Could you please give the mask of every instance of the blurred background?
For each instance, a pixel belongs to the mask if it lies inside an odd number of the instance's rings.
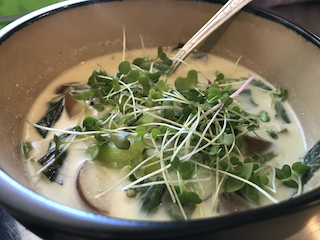
[[[35,10],[58,2],[62,2],[64,0],[0,0],[0,28],[4,27],[7,24],[23,15]]]

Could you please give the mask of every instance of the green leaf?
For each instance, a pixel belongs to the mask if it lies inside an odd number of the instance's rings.
[[[85,130],[88,131],[95,131],[100,129],[101,120],[99,120],[91,116],[89,116],[84,119],[82,124]]]
[[[253,162],[255,161],[253,157],[249,156],[248,156],[244,159],[244,163],[248,163]]]
[[[310,167],[305,164],[304,164],[301,162],[295,162],[292,166],[292,170],[299,174],[304,174],[309,171]]]
[[[216,77],[214,81],[216,82],[220,82],[221,81],[225,79],[223,78],[225,78],[223,74],[217,71],[216,73]]]
[[[226,171],[229,167],[228,163],[224,162],[220,162],[220,168],[224,171]]]
[[[137,137],[139,137],[137,138],[142,137],[146,134],[148,134],[148,132],[146,126],[140,125],[134,130],[138,133]]]
[[[240,190],[245,184],[243,181],[236,179],[232,177],[228,177],[225,183],[225,191],[228,192],[234,192]],[[235,172],[240,173],[239,176],[245,179],[248,180],[252,174],[253,168],[253,163],[243,163],[235,168]]]
[[[184,46],[184,43],[179,42],[177,45],[178,46],[173,47],[172,50],[173,51],[178,50]]]
[[[218,100],[221,96],[221,92],[219,88],[215,87],[211,87],[208,91],[208,100],[210,101],[214,101]]]
[[[141,68],[149,71],[150,69],[151,64],[144,59],[142,58],[136,58],[135,60],[134,58],[133,64],[139,66]]]
[[[298,188],[298,183],[295,181],[291,179],[289,180],[287,180],[283,182],[283,184],[291,188]]]
[[[179,158],[175,156],[173,160],[171,162],[171,168],[176,171],[179,171],[180,163],[180,162]]]
[[[232,88],[232,84],[229,84],[226,86],[225,87],[223,90],[225,92],[230,92]]]
[[[151,134],[152,138],[156,139],[161,132],[160,131],[158,128],[155,128],[151,130]]]
[[[100,134],[94,134],[95,139],[99,142],[97,143],[100,144],[100,145],[106,143],[109,139],[109,137],[105,137]]]
[[[132,162],[136,162],[141,160],[142,158],[142,153],[145,147],[144,143],[145,142],[136,140],[130,143],[130,147],[127,149],[121,149],[116,146],[114,141],[108,141],[99,147],[99,152],[96,158],[96,160],[101,162],[101,163],[107,167],[111,168],[115,168],[119,169],[130,166]]]
[[[128,82],[131,83],[132,83],[139,80],[140,76],[140,71],[137,69],[131,69],[128,74],[127,77]]]
[[[288,93],[287,89],[281,88],[283,87],[278,87],[275,93],[274,91],[273,94],[279,98],[280,98],[281,103],[282,102],[286,100]]]
[[[272,130],[266,132],[270,135],[271,139],[272,138],[276,140],[277,138],[278,140],[278,135]]]
[[[179,172],[183,175],[185,175],[189,173],[193,170],[193,168],[190,162],[188,161],[183,161],[185,162],[181,162],[179,168]]]
[[[104,109],[104,105],[102,104],[94,104],[93,107],[94,108],[99,112],[102,112]]]
[[[163,64],[170,66],[171,66],[172,62],[166,55],[163,51],[161,46],[159,46],[158,49],[158,56],[163,62]]]
[[[231,146],[232,145],[234,140],[234,136],[232,134],[228,134],[224,132],[220,138],[220,142],[228,146]]]
[[[259,194],[258,190],[251,186],[247,184],[245,184],[245,186],[241,189],[241,193],[248,199],[254,202],[254,203],[259,204]]]
[[[85,101],[89,99],[93,96],[93,92],[92,91],[89,91],[85,92],[81,94],[74,94],[72,97],[76,100],[81,100]]]
[[[240,163],[239,158],[233,156],[233,157],[230,158],[230,161],[232,165],[239,165],[241,162]]]
[[[235,192],[241,189],[245,184],[244,182],[234,178],[230,177],[228,177],[225,183],[225,191],[229,193],[231,192]]]
[[[276,178],[280,180],[289,178],[291,175],[291,169],[289,165],[285,164],[282,168],[283,169],[278,169],[277,167],[276,172]]]
[[[181,162],[179,158],[175,156],[175,157],[171,162],[171,168],[176,171],[182,174],[182,175],[186,175],[192,171],[193,169],[193,168],[190,162],[188,161]]]
[[[149,77],[148,79],[147,75],[143,74],[141,74],[138,80],[139,80],[139,83],[143,86],[149,86],[150,84]],[[129,79],[128,80],[129,82]]]
[[[63,143],[64,145],[64,141],[62,141],[55,133],[54,135],[53,140],[56,146],[55,149],[56,147],[56,156],[58,152],[58,150]]]
[[[154,99],[158,99],[162,98],[162,93],[158,91],[157,91],[153,88],[149,90],[149,93],[153,100]]]
[[[146,73],[149,78],[154,82],[156,82],[161,76],[161,71],[157,70],[154,72],[150,72]]]
[[[268,185],[269,181],[268,177],[270,173],[268,172],[263,172],[260,176],[260,180],[261,184],[266,185]]]
[[[213,146],[210,148],[209,155],[213,156],[217,154],[219,150],[220,149],[216,146]]]
[[[185,190],[183,192],[178,194],[179,199],[182,206],[183,206],[188,203],[191,202],[196,204],[200,204],[202,201],[198,195],[194,192],[189,191]]]
[[[229,93],[224,93],[221,97],[221,101],[224,103],[226,103],[230,98],[230,97]]]
[[[164,82],[166,81],[160,80],[159,80],[156,85],[157,85],[158,89],[162,91],[168,92],[169,90],[169,86]]]
[[[270,121],[270,117],[269,117],[267,112],[265,111],[261,111],[260,115],[259,113],[259,118],[264,122],[269,122]]]
[[[113,133],[111,136],[112,139],[114,143],[117,148],[122,149],[124,150],[129,149],[130,145],[130,141],[126,138],[131,134],[127,133]]]
[[[240,172],[241,173],[240,175],[241,177],[246,179],[247,180],[249,179],[252,174],[253,168],[253,163],[245,163],[238,165],[235,169],[236,172]]]
[[[137,58],[135,59],[134,59],[132,63],[135,65],[139,66],[139,67],[143,66],[141,65],[146,62],[145,59],[141,58]]]
[[[259,128],[259,125],[252,124],[248,126],[247,129],[247,130],[251,131],[255,131],[254,130]]]
[[[86,152],[86,154],[90,155],[91,159],[94,160],[97,156],[99,152],[99,147],[98,145],[95,145],[88,147],[85,152]]]
[[[264,153],[263,156],[265,160],[265,162],[270,161],[275,157],[275,156],[273,152],[267,152],[269,153]]]
[[[117,104],[114,100],[110,99],[107,100],[107,101],[112,107],[116,107],[117,105]]]
[[[163,125],[159,126],[158,128],[161,134],[162,133],[163,134],[167,131],[168,127]]]
[[[118,69],[121,75],[122,74],[128,74],[131,69],[131,65],[129,61],[124,61],[119,64]]]
[[[182,77],[178,77],[176,78],[174,83],[175,87],[178,91],[183,91],[188,90],[195,89],[198,82],[198,74],[196,70],[195,70],[192,69],[188,71],[187,75],[188,76],[184,78]]]

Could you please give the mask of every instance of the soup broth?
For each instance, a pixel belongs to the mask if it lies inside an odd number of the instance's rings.
[[[275,177],[285,164],[290,166],[302,158],[306,150],[304,136],[298,121],[289,105],[281,99],[284,90],[273,86],[256,74],[236,63],[211,55],[192,54],[170,77],[163,76],[156,78],[156,68],[161,69],[160,64],[148,63],[145,59],[153,59],[150,54],[156,53],[157,49],[127,51],[124,59],[134,63],[127,72],[125,63],[119,66],[123,59],[123,53],[115,53],[83,62],[62,74],[49,85],[37,99],[27,118],[30,122],[26,123],[22,137],[22,143],[29,143],[26,165],[31,180],[39,193],[55,201],[76,208],[119,218],[147,220],[175,220],[201,218],[241,211],[285,200],[300,192],[302,186],[291,188],[282,183],[287,180]],[[41,119],[61,100],[64,108],[58,119],[50,128],[45,137],[40,135],[33,122],[43,126]],[[97,80],[113,81],[117,78],[117,83],[111,86],[102,101],[96,92],[90,94],[91,88],[86,84],[94,69],[99,69],[95,76],[104,76]],[[136,84],[141,88],[141,95],[132,95]],[[253,76],[254,80],[240,92],[237,91]],[[139,81],[131,80],[130,74],[137,74]],[[62,163],[56,168],[49,170],[60,159]],[[151,82],[145,83],[142,74]],[[196,74],[196,82],[191,76]],[[63,150],[58,150],[59,143]],[[144,62],[136,58],[144,58]],[[47,155],[51,148],[51,156]]]

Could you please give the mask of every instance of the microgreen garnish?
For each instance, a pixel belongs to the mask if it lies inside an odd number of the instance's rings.
[[[274,132],[276,131],[270,130],[266,132],[270,135],[270,137],[274,139],[278,139],[278,135]]]
[[[254,79],[254,75],[248,79],[237,89],[231,84],[240,80],[227,79],[223,73],[216,72],[214,83],[203,88],[198,81],[198,72],[191,68],[185,76],[176,77],[173,86],[166,82],[172,61],[159,46],[156,58],[150,58],[148,54],[141,58],[136,58],[133,62],[123,61],[118,65],[118,70],[113,76],[103,70],[95,70],[89,78],[87,85],[78,88],[71,87],[70,94],[78,101],[84,101],[86,109],[92,107],[98,114],[85,116],[79,126],[75,127],[75,140],[65,139],[54,134],[52,149],[38,161],[47,169],[42,169],[46,175],[49,171],[56,171],[62,165],[68,145],[76,141],[90,142],[85,152],[95,161],[99,161],[104,167],[121,169],[127,173],[125,180],[131,175],[131,183],[122,188],[130,198],[140,198],[142,210],[148,214],[152,214],[161,206],[163,194],[167,191],[169,200],[181,211],[181,215],[185,220],[189,214],[185,213],[186,206],[200,204],[203,200],[195,182],[206,180],[201,176],[202,170],[210,171],[218,186],[226,192],[235,192],[258,205],[260,193],[274,202],[279,202],[269,194],[275,192],[272,179],[276,178],[290,187],[296,187],[301,190],[301,176],[310,169],[302,163],[296,163],[291,167],[285,164],[281,169],[272,170],[271,163],[276,156],[273,152],[255,153],[247,157],[240,152],[241,136],[251,134],[257,135],[256,130],[265,122],[269,122],[270,118],[265,110],[256,115],[244,111],[234,100]],[[271,94],[280,98],[277,115],[287,122],[284,109],[280,102],[285,100],[287,93],[284,89],[279,88]],[[276,140],[277,135],[271,130],[267,132]],[[47,131],[50,126],[38,126],[39,129]],[[259,87],[267,88],[261,82],[254,82]],[[48,174],[49,180],[54,180],[57,176]],[[107,190],[96,195],[96,199],[110,190]],[[218,201],[218,197],[212,196],[213,201]],[[26,155],[30,152],[26,145]],[[116,184],[121,184],[122,180]]]
[[[63,101],[63,99],[62,99],[57,102],[49,103],[49,108],[46,113],[43,117],[37,124],[44,127],[50,127],[54,125],[60,117],[64,108]],[[48,130],[41,128],[36,128],[36,129],[43,138],[45,138],[48,132]]]
[[[269,117],[267,112],[265,111],[261,111],[260,115],[259,116],[260,119],[264,122],[269,122],[270,121],[270,117]]]
[[[273,95],[277,96],[280,100],[282,102],[286,100],[288,92],[286,91],[288,90],[281,87],[278,87],[276,91],[272,93]]]
[[[297,195],[300,195],[302,190],[302,183],[301,176],[309,171],[310,167],[306,165],[301,162],[295,162],[291,167],[287,164],[286,164],[280,169],[276,168],[276,178],[283,181],[283,184],[291,188],[295,188],[298,189]]]
[[[184,91],[189,90],[196,89],[196,86],[198,82],[198,72],[192,69],[188,71],[187,77],[183,78],[184,77],[177,77],[175,80],[175,86],[178,91]]]

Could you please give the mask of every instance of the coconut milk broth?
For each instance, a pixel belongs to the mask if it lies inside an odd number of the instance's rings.
[[[268,112],[271,120],[256,132],[263,138],[274,143],[277,155],[273,164],[276,168],[288,163],[291,166],[293,162],[299,161],[306,151],[306,146],[301,128],[297,119],[289,105],[286,104],[287,113],[291,120],[291,124],[284,124],[274,117],[276,113],[273,106],[271,106],[271,97],[263,90],[258,89],[249,85],[252,92],[252,100],[260,106],[258,107],[248,104],[241,106],[247,111],[258,115],[262,109]],[[75,144],[71,144],[68,157],[64,163],[59,173],[59,177],[63,181],[62,185],[50,181],[42,174],[35,174],[40,168],[40,164],[31,160],[26,161],[26,167],[28,172],[37,192],[57,202],[76,208],[95,212],[84,203],[79,196],[76,187],[76,181],[79,170],[84,161],[90,159],[84,152],[84,148],[89,147],[83,141]],[[118,52],[83,62],[63,73],[49,85],[37,99],[27,117],[32,122],[37,122],[44,114],[46,110],[46,103],[56,96],[54,92],[62,83],[79,82],[86,82],[94,69],[98,68],[98,64],[106,71],[113,74],[117,71],[118,65],[123,59],[122,53]],[[248,77],[255,74],[257,80],[262,80],[262,78],[249,70],[239,65],[221,58],[209,54],[205,59],[192,60],[191,58],[187,60],[189,66],[181,65],[169,81],[172,83],[176,75],[185,76],[190,68],[200,71],[212,81],[215,77],[216,70],[222,73],[228,78],[235,78]],[[125,184],[129,183],[129,179],[113,190],[112,195],[111,210],[108,215],[113,217],[130,219],[153,220],[169,220],[161,206],[154,216],[147,216],[141,213],[138,201],[134,198],[128,198],[125,193],[120,190]],[[49,142],[53,135],[60,133],[52,131],[48,133],[46,139],[42,139],[31,124],[25,124],[24,130],[22,136],[22,142],[31,142],[34,149],[32,154],[36,160],[42,157],[47,151]],[[54,128],[59,129],[69,129],[81,123],[83,119],[83,113],[80,113],[70,119],[64,110],[59,121],[55,124]],[[198,205],[191,218],[209,217],[218,214],[214,211],[212,211],[211,198]],[[288,199],[294,192],[280,183],[276,186],[278,190],[276,194],[271,194],[278,200]],[[125,59],[131,61],[137,57],[143,57],[146,52],[151,54],[156,53],[156,49],[151,49],[147,50],[137,50],[126,52]],[[287,129],[284,133],[279,134],[279,140],[272,139],[266,132],[267,128],[271,128],[276,132]],[[234,98],[239,104],[247,102],[242,96]],[[261,205],[271,204],[270,200],[261,197]],[[117,170],[110,170],[110,174],[115,174],[126,175],[122,172]],[[232,85],[236,88],[240,87],[243,82]],[[92,111],[92,115],[99,115],[99,113]]]

